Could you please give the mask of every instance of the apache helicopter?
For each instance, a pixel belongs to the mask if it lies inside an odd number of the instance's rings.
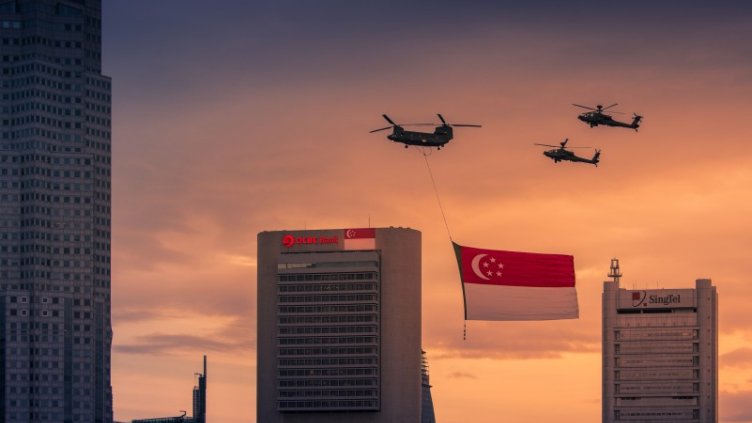
[[[481,127],[481,125],[471,124],[448,124],[440,113],[437,115],[443,124],[437,126],[432,123],[426,123],[406,124],[400,125],[391,120],[387,115],[383,114],[384,119],[392,126],[376,129],[369,132],[372,133],[389,129],[393,130],[391,134],[387,136],[388,139],[396,142],[405,144],[406,149],[409,145],[424,147],[435,147],[439,150],[453,138],[453,127]],[[436,126],[433,133],[404,130],[403,126]]]
[[[593,164],[597,167],[600,155],[600,150],[596,149],[593,158],[589,159],[577,156],[572,152],[567,149],[566,145],[568,141],[568,138],[561,142],[559,147],[553,145],[535,143],[534,145],[550,147],[554,147],[556,149],[548,150],[543,152],[544,156],[551,158],[556,163],[563,161],[581,162]],[[568,147],[571,148],[592,148],[590,147]]]
[[[603,112],[617,105],[619,103],[615,103],[605,108],[601,105],[598,105],[594,108],[577,104],[573,104],[574,106],[590,110],[589,112],[585,112],[579,115],[578,119],[588,124],[591,128],[599,125],[603,125],[615,127],[622,127],[634,129],[636,131],[638,130],[642,117],[634,112],[633,122],[629,123],[626,123],[615,120],[609,115]],[[614,113],[621,113],[619,112],[611,112]]]

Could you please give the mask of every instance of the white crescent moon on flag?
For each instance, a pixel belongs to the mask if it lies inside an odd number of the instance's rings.
[[[480,260],[481,260],[488,254],[478,254],[473,258],[471,263],[471,267],[476,276],[484,280],[489,280],[489,278],[484,275],[481,271],[479,267]]]
[[[353,238],[355,235],[355,231],[352,229],[348,229],[346,232],[346,238],[349,239]]]

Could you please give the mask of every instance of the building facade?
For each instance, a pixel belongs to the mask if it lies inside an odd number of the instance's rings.
[[[0,211],[0,423],[21,422],[112,422],[112,398],[110,376],[111,329],[110,316],[110,103],[110,79],[101,73],[101,0],[0,0]]]
[[[421,421],[421,237],[417,230],[399,228],[346,229],[262,232],[258,236],[257,421],[265,423],[325,423],[366,422],[412,423]]]
[[[603,296],[603,346],[602,422],[606,423],[617,422],[683,422],[714,423],[718,421],[718,306],[716,289],[708,279],[697,279],[695,289],[628,290],[620,287],[618,261],[612,262],[612,281],[605,282]]]

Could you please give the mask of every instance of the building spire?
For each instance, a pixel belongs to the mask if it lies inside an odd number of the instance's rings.
[[[613,282],[619,283],[622,274],[620,273],[619,260],[618,258],[612,258],[611,261],[610,270],[610,274],[609,272],[608,277],[612,278]]]

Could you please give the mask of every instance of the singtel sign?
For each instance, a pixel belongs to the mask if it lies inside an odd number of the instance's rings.
[[[648,308],[691,308],[695,307],[695,297],[692,290],[644,290],[642,291],[622,291],[619,296],[618,302],[619,308],[623,309]]]

